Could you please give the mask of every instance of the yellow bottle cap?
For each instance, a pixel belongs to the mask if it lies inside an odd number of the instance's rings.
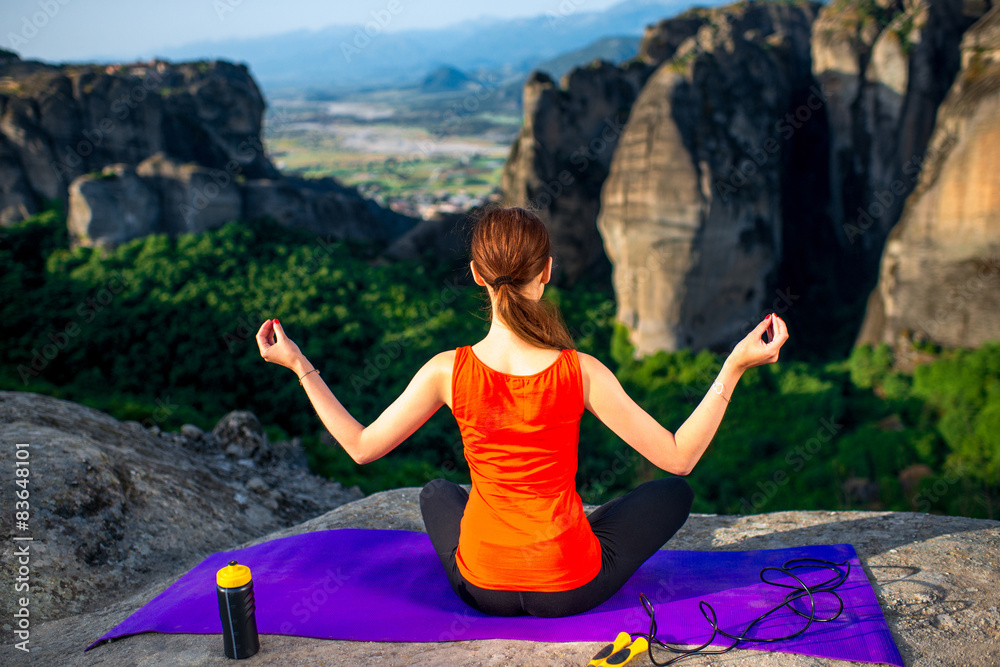
[[[230,562],[227,566],[220,569],[217,573],[217,584],[224,588],[238,588],[250,582],[251,580],[251,572],[248,566],[238,564],[235,560]]]

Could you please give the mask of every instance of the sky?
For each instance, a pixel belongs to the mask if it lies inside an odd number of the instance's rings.
[[[161,49],[191,42],[268,35],[303,29],[317,29],[333,25],[360,25],[378,18],[387,32],[410,29],[441,27],[483,16],[508,18],[541,15],[552,12],[598,11],[616,4],[622,0],[410,0],[1,0],[0,5],[0,47],[16,51],[21,57],[53,62],[146,57]]]

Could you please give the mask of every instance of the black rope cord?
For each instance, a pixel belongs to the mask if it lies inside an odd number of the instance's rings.
[[[704,644],[692,649],[680,649],[660,641],[656,636],[657,627],[654,611],[651,604],[644,594],[640,593],[641,602],[650,618],[649,634],[635,633],[646,637],[649,643],[648,654],[653,664],[662,667],[698,655],[712,655],[725,653],[733,649],[741,642],[753,642],[764,643],[790,640],[804,633],[813,622],[829,622],[839,617],[844,608],[843,600],[835,591],[847,578],[850,572],[850,561],[836,562],[813,558],[798,558],[788,560],[780,567],[769,566],[761,569],[760,578],[764,583],[790,589],[783,601],[751,621],[738,636],[719,629],[716,613],[709,603],[699,600],[699,608],[712,628],[712,634]],[[796,614],[806,619],[805,626],[789,636],[771,638],[753,638],[747,636],[751,629],[772,613],[786,606]],[[830,579],[812,586],[807,585],[791,571],[799,568],[814,568],[827,569],[834,573]],[[828,618],[816,617],[816,606],[814,594],[829,593],[835,597],[838,603],[838,611]],[[718,635],[733,639],[734,643],[727,648],[711,651],[705,650]],[[799,585],[770,581],[764,576],[767,571],[776,571],[793,578]],[[679,655],[665,662],[657,662],[653,655],[653,645]],[[808,615],[798,610],[791,603],[806,596],[809,596],[810,608]]]

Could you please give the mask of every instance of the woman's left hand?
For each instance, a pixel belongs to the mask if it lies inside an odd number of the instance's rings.
[[[262,358],[268,362],[277,364],[293,370],[303,360],[303,356],[299,348],[291,339],[286,336],[280,323],[276,320],[266,320],[257,332],[256,339]]]

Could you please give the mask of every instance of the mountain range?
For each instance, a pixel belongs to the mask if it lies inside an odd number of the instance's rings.
[[[375,20],[363,26],[334,25],[314,30],[300,30],[271,36],[195,43],[159,50],[148,55],[178,61],[218,58],[246,63],[268,97],[291,95],[304,91],[332,93],[384,87],[414,85],[440,66],[451,66],[471,74],[498,73],[501,79],[524,76],[537,66],[610,37],[641,37],[645,27],[696,4],[688,0],[626,0],[603,11],[587,11],[586,0],[565,0],[529,18],[476,18],[438,29],[392,31],[391,18],[382,26]],[[702,5],[720,5],[719,0],[709,0]]]

